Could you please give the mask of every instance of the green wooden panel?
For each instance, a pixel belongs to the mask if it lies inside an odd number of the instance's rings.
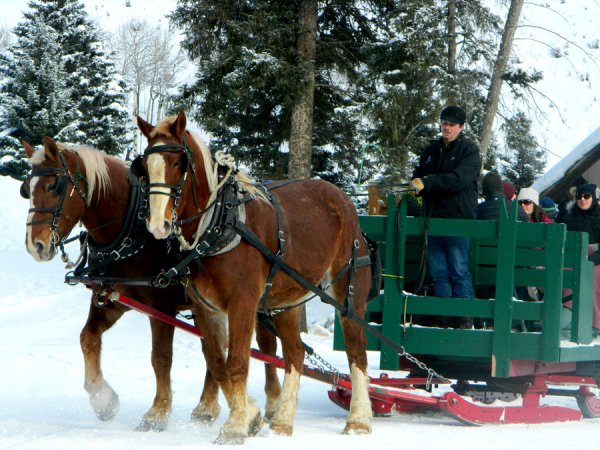
[[[508,377],[512,359],[541,360],[549,362],[574,361],[591,361],[600,359],[600,346],[561,348],[558,326],[564,288],[573,288],[573,323],[571,338],[574,342],[589,343],[591,339],[593,265],[587,261],[587,233],[566,232],[563,224],[536,224],[516,222],[517,205],[513,205],[508,214],[497,221],[482,221],[430,219],[427,225],[429,235],[471,236],[470,268],[475,288],[492,287],[493,299],[449,299],[409,294],[402,291],[413,289],[423,277],[428,281],[428,273],[423,274],[425,218],[406,217],[404,201],[397,206],[394,201],[389,201],[388,216],[360,217],[361,228],[380,243],[384,264],[384,294],[368,307],[367,320],[379,327],[383,333],[411,353],[435,355],[449,361],[472,357],[474,361],[492,362],[495,377]],[[416,316],[465,316],[484,319],[494,318],[494,330],[456,330],[404,325],[404,321]],[[398,369],[398,354],[368,336],[368,349],[380,351],[380,368],[385,369]],[[540,286],[544,293],[544,302],[525,302],[512,298],[515,286]],[[541,321],[542,332],[517,333],[512,331],[514,321]],[[343,349],[343,339],[337,321],[334,336],[335,348]]]

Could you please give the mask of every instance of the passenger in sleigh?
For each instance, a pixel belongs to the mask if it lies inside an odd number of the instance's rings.
[[[587,232],[589,236],[588,259],[594,263],[593,310],[593,317],[592,321],[594,338],[600,334],[600,252],[599,248],[600,240],[600,207],[598,203],[598,190],[596,185],[591,183],[587,183],[577,187],[575,197],[575,204],[569,207],[564,217],[564,221],[568,231],[583,231]],[[563,304],[562,325],[563,329],[569,329],[571,321],[571,303],[570,301]],[[570,293],[564,292],[565,295]]]

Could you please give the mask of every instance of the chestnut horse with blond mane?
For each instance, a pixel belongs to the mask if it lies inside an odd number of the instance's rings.
[[[159,241],[150,236],[142,225],[143,236],[136,236],[142,240],[136,248],[126,249],[121,243],[137,239],[124,233],[136,219],[139,211],[131,209],[130,203],[135,189],[124,161],[89,147],[63,145],[47,137],[43,149],[36,151],[24,141],[25,152],[32,166],[32,171],[22,186],[21,194],[31,202],[27,222],[26,249],[38,261],[48,261],[53,258],[61,241],[66,238],[80,220],[89,232],[89,245],[111,256],[119,252],[132,254],[119,257],[102,268],[102,275],[113,278],[112,289],[172,316],[176,314],[178,306],[185,304],[184,291],[178,283],[161,288],[138,284],[127,284],[127,280],[147,280],[165,269],[165,260],[169,260],[169,250],[166,241]],[[109,301],[101,308],[92,300],[87,321],[80,335],[85,371],[85,386],[96,415],[103,420],[112,419],[117,412],[119,404],[117,395],[103,377],[100,365],[101,336],[129,309]],[[170,373],[172,361],[173,327],[151,317],[152,349],[151,359],[156,378],[156,393],[152,407],[143,417],[138,430],[165,430],[171,412],[172,400]],[[199,403],[192,413],[192,420],[211,423],[219,415],[218,385],[207,370],[204,388]],[[281,388],[274,369],[270,365],[267,369],[267,409],[274,410]],[[257,338],[261,351],[275,355],[277,342],[270,332],[257,330]],[[218,320],[212,320],[213,333],[226,338],[226,325]],[[93,296],[102,295],[100,291],[95,291]]]
[[[220,154],[221,163],[215,162],[207,147],[193,134],[186,130],[186,116],[181,113],[154,126],[138,117],[138,126],[149,142],[142,159],[134,162],[138,170],[148,176],[149,198],[148,230],[159,240],[173,233],[179,238],[182,248],[189,251],[190,260],[197,254],[202,267],[189,266],[188,296],[196,300],[194,309],[227,315],[229,323],[228,353],[222,352],[222,337],[205,332],[207,364],[226,396],[231,412],[217,439],[216,443],[242,443],[247,436],[257,433],[261,425],[260,411],[246,394],[251,340],[257,310],[272,316],[278,336],[281,340],[286,366],[280,402],[270,426],[273,433],[292,435],[299,383],[304,358],[304,348],[300,337],[299,308],[312,294],[305,284],[290,276],[282,267],[292,270],[309,283],[322,289],[342,305],[350,305],[351,313],[362,318],[371,281],[369,265],[355,265],[355,261],[368,256],[368,249],[362,237],[354,205],[342,191],[328,182],[317,180],[283,182],[267,189],[254,183],[248,176],[235,170],[227,155]],[[363,329],[347,316],[341,316],[353,390],[349,413],[344,431],[349,434],[370,433],[372,413],[368,390],[366,341]],[[201,328],[211,330],[209,324],[200,323]]]

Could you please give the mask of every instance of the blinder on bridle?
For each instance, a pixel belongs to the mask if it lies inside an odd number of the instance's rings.
[[[32,178],[36,176],[40,177],[43,176],[49,176],[53,175],[56,176],[57,180],[52,190],[53,194],[58,197],[66,189],[66,185],[68,181],[68,177],[64,168],[53,168],[49,169],[39,169],[31,172],[22,183],[20,187],[20,196],[25,199],[30,199],[31,194],[29,188],[29,183]]]

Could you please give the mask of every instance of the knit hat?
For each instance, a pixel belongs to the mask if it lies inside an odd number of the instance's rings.
[[[514,185],[510,182],[506,181],[503,181],[502,184],[505,196],[508,200],[512,200],[514,195],[516,194],[516,189]]]
[[[597,197],[596,192],[597,186],[592,183],[588,183],[578,186],[576,191],[576,195],[578,195],[582,193],[589,193],[591,194],[594,201],[596,201]]]
[[[533,201],[536,205],[539,205],[539,194],[535,189],[531,188],[522,188],[519,192],[517,199],[518,200],[529,200]]]
[[[543,197],[540,201],[540,205],[544,210],[547,216],[553,219],[555,218],[558,212],[557,206],[555,202],[549,197]]]
[[[459,124],[461,125],[465,123],[466,119],[466,114],[463,108],[456,106],[448,106],[442,110],[440,116],[440,120],[449,122],[455,124]]]
[[[484,197],[491,197],[499,195],[503,195],[503,189],[502,182],[501,178],[499,174],[495,172],[489,172],[482,178],[482,193]]]

